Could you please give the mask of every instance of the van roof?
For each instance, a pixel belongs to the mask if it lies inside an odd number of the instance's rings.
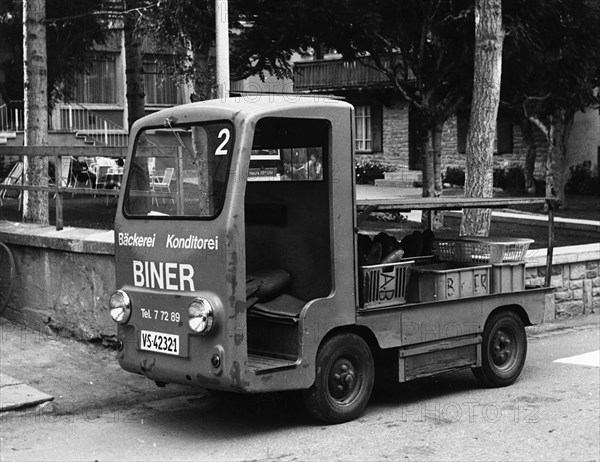
[[[243,118],[258,119],[269,115],[286,117],[286,111],[292,116],[300,114],[304,116],[312,114],[318,117],[320,112],[326,112],[331,115],[337,111],[345,112],[352,108],[350,104],[341,100],[314,95],[288,94],[284,95],[261,94],[224,98],[192,103],[171,107],[146,116],[137,121],[132,128],[136,128],[139,124],[147,125],[163,125],[165,119],[170,118],[175,123],[193,122],[207,120]]]

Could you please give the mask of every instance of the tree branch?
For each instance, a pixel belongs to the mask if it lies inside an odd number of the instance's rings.
[[[549,142],[550,140],[550,134],[549,130],[541,120],[537,117],[533,115],[527,115],[527,112],[525,112],[528,119],[529,120],[540,129],[547,139]]]
[[[45,22],[46,25],[56,24],[64,22],[69,22],[74,20],[79,19],[90,17],[106,17],[120,15],[125,15],[130,14],[136,12],[140,15],[143,15],[142,12],[158,6],[158,3],[154,3],[154,4],[142,7],[134,8],[121,11],[110,12],[108,11],[100,11],[90,12],[78,15],[67,16],[58,18],[47,19]]]

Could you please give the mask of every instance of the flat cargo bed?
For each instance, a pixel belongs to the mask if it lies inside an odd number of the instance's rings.
[[[421,210],[456,210],[464,208],[503,208],[521,205],[542,205],[546,203],[546,199],[537,197],[486,198],[450,197],[438,197],[434,198],[430,197],[388,197],[390,198],[372,199],[360,199],[356,201],[358,211],[387,211],[394,210],[398,211]]]

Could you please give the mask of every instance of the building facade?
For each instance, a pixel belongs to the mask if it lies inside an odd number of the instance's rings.
[[[358,160],[372,161],[391,166],[396,169],[417,172],[421,169],[420,155],[415,132],[415,125],[410,103],[400,97],[381,73],[358,60],[347,62],[337,56],[332,59],[299,61],[295,63],[294,91],[301,92],[338,95],[355,105],[355,148]],[[568,166],[576,165],[586,160],[591,162],[593,172],[598,175],[598,160],[600,156],[600,113],[596,108],[576,114],[575,121],[568,145]],[[508,113],[500,109],[498,117],[496,136],[496,149],[494,157],[494,168],[505,169],[523,165],[528,147],[523,137],[521,130]],[[464,169],[466,164],[466,140],[469,112],[459,112],[444,123],[443,140],[442,170],[451,167]],[[535,177],[543,180],[546,168],[547,140],[539,129],[534,128],[537,150]]]

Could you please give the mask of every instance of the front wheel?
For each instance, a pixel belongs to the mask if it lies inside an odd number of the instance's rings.
[[[302,394],[307,409],[312,416],[327,423],[341,423],[355,419],[362,413],[370,397],[373,388],[374,378],[374,363],[370,348],[362,338],[352,333],[344,333],[330,338],[321,346],[317,355],[315,383]]]
[[[495,314],[488,319],[484,328],[482,348],[482,366],[473,370],[474,375],[485,387],[502,387],[512,384],[520,374],[524,366],[527,352],[527,344],[526,335],[522,320],[516,313],[509,311],[504,311]]]

